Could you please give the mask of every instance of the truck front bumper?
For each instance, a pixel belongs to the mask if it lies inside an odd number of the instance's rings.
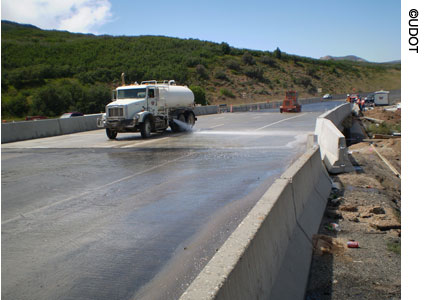
[[[119,132],[120,131],[126,131],[137,128],[138,123],[137,120],[131,119],[117,120],[99,119],[101,118],[97,119],[97,126],[101,128],[108,128]]]

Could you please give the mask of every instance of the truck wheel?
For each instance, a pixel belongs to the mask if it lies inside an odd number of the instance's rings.
[[[185,118],[184,114],[181,114],[178,116],[178,120],[182,122],[186,122],[186,118]]]
[[[195,117],[194,117],[193,113],[189,113],[187,116],[187,118],[186,123],[192,128],[194,125],[195,121]]]
[[[117,135],[117,131],[107,128],[106,129],[106,134],[109,139],[115,139]]]
[[[141,133],[141,134],[143,138],[147,138],[150,137],[152,128],[151,122],[148,120],[144,120],[146,121],[142,124]]]

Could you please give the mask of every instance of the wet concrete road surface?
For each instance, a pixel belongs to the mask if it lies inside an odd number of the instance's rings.
[[[167,132],[145,140],[138,134],[118,134],[117,140],[109,141],[103,130],[6,144],[2,144],[2,299],[175,299],[179,296],[271,184],[305,149],[306,135],[314,131],[315,118],[336,102],[303,106],[304,112],[296,114],[281,114],[276,111],[269,111],[201,116],[191,133],[174,134]]]

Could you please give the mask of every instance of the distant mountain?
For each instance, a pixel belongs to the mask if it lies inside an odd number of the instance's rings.
[[[334,56],[325,56],[320,58],[320,60],[325,60],[329,61],[330,60],[335,61],[339,61],[343,60],[357,62],[364,62],[375,63],[377,62],[370,62],[362,58],[353,55],[349,55],[347,56],[336,57]],[[394,61],[383,62],[377,63],[379,64],[401,64],[401,60],[392,60]]]
[[[331,56],[325,56],[320,58],[320,60],[345,60],[359,62],[366,62],[368,61],[364,59],[353,55],[350,55],[346,56],[339,57]]]

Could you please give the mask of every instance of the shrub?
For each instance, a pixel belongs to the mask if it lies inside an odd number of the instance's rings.
[[[223,71],[217,71],[214,76],[217,80],[218,79],[226,81],[230,81],[225,72]]]
[[[305,76],[301,76],[299,77],[294,79],[294,83],[298,85],[300,85],[306,88],[310,86],[311,84],[312,86],[312,82],[311,78]]]
[[[201,59],[198,57],[188,57],[186,61],[186,65],[189,67],[195,67],[200,64],[201,64]]]
[[[401,125],[399,124],[390,124],[386,122],[381,123],[383,124],[371,124],[368,126],[367,127],[367,131],[371,136],[375,134],[391,135],[392,134],[395,132],[401,132]]]
[[[308,75],[314,78],[319,79],[321,78],[317,75],[316,71],[317,72],[319,70],[317,66],[308,66],[306,71],[307,75]]]
[[[238,71],[240,70],[240,66],[239,62],[233,59],[229,60],[226,64],[227,67],[232,70]]]
[[[191,89],[194,94],[195,99],[195,103],[198,104],[203,105],[207,105],[207,102],[206,98],[205,91],[202,87],[198,86],[190,86],[189,88]]]
[[[223,87],[220,91],[220,94],[226,97],[235,98],[235,95],[230,91],[224,88]]]
[[[264,64],[268,65],[272,67],[276,67],[276,63],[274,59],[268,56],[263,56],[260,58],[260,62]]]
[[[397,241],[390,241],[388,242],[387,243],[387,249],[390,251],[395,253],[399,255],[401,254],[401,242]]]
[[[252,66],[254,67],[249,67],[245,70],[244,74],[249,77],[252,78],[260,80],[264,80],[264,73],[263,69],[262,69],[258,67]]]
[[[3,115],[22,117],[26,115],[29,110],[29,104],[28,106],[27,100],[25,96],[19,93],[19,94],[13,97],[9,98],[3,98],[1,102],[2,112]]]
[[[196,66],[196,72],[201,79],[208,79],[209,77],[207,71],[207,69],[201,64],[200,64]]]
[[[56,84],[52,85],[48,85],[44,87],[37,92],[34,98],[33,105],[33,111],[39,114],[44,114],[53,117],[61,114],[66,111],[72,101],[72,96],[70,92],[66,87]]]
[[[253,57],[250,53],[246,52],[245,52],[242,57],[243,62],[248,65],[254,65],[255,63],[255,61]]]

